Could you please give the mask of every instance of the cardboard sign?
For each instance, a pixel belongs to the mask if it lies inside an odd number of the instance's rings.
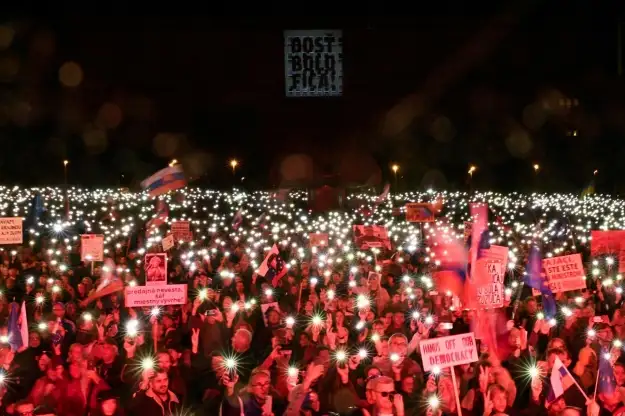
[[[476,284],[476,296],[478,308],[482,309],[503,307],[504,301],[504,285],[505,269],[499,261],[485,260],[480,259],[478,262],[476,271],[482,276],[488,279],[488,282]]]
[[[182,305],[187,303],[187,284],[178,284],[176,285],[167,285],[155,287],[139,286],[127,286],[125,289],[125,307],[131,307],[166,306],[171,305]]]
[[[573,254],[571,255],[561,256],[542,259],[542,265],[550,288],[553,293],[582,289],[586,288],[585,274],[582,263],[581,254]]]
[[[88,234],[84,234],[80,236],[81,240],[81,261],[104,261],[103,251],[104,251],[104,235]]]
[[[167,253],[150,253],[145,255],[144,264],[146,286],[156,286],[167,285]]]
[[[23,221],[21,217],[5,217],[0,219],[0,245],[19,244],[23,244],[23,234],[22,223]]]
[[[440,369],[474,362],[478,360],[478,356],[476,346],[474,332],[452,336],[423,340],[420,343],[420,348],[424,371],[431,371],[435,366]]]
[[[419,223],[430,222],[435,222],[435,212],[431,204],[427,203],[407,203],[405,209],[406,207],[406,220],[409,222],[415,222]]]
[[[176,241],[189,242],[193,240],[193,236],[190,227],[190,221],[176,221],[171,224],[171,234]]]
[[[309,233],[309,239],[310,247],[328,247],[329,239],[328,234],[326,233]]]
[[[167,251],[174,247],[175,243],[175,242],[174,238],[172,234],[169,234],[169,235],[162,239],[161,243],[164,251]]]

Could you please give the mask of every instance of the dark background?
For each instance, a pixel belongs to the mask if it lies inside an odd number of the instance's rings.
[[[0,184],[62,184],[64,159],[69,159],[68,183],[87,186],[134,185],[176,157],[195,183],[213,187],[231,186],[234,180],[228,159],[240,160],[236,182],[259,188],[322,182],[325,174],[336,174],[345,184],[394,182],[390,164],[400,164],[397,187],[415,189],[432,185],[450,189],[466,189],[469,164],[478,166],[472,181],[473,187],[507,191],[522,190],[579,191],[595,178],[599,192],[625,191],[625,80],[618,72],[618,21],[625,21],[624,4],[599,1],[514,1],[449,3],[362,3],[359,10],[337,1],[335,17],[316,17],[314,13],[332,15],[332,8],[303,7],[296,17],[286,17],[287,3],[249,10],[244,2],[233,4],[229,13],[179,12],[170,4],[169,14],[120,17],[101,2],[85,12],[64,6],[5,15],[0,40]],[[285,29],[342,29],[344,42],[344,95],[339,98],[285,98],[283,35]],[[82,80],[66,65],[72,61],[82,70]],[[249,16],[234,16],[234,8],[248,12]],[[537,176],[531,166],[541,164]]]

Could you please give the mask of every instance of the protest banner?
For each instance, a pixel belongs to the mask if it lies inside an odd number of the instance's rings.
[[[355,245],[360,249],[381,248],[391,249],[391,243],[389,238],[387,229],[382,226],[374,226],[354,225],[353,228]]]
[[[187,303],[187,284],[177,284],[175,285],[167,285],[151,287],[145,286],[127,286],[125,289],[125,306],[128,307],[166,306],[171,305],[183,305]]]
[[[542,265],[551,290],[554,293],[582,289],[586,288],[585,274],[582,263],[581,253],[542,259]]]
[[[310,247],[328,247],[329,239],[328,234],[326,233],[309,233],[309,239]]]
[[[190,221],[176,221],[171,224],[171,234],[176,241],[180,241],[187,242],[192,241],[193,237],[190,228]]]
[[[83,234],[80,236],[81,240],[81,260],[93,262],[98,261],[104,261],[104,236],[95,234]]]
[[[497,261],[480,259],[477,264],[476,273],[486,279],[486,282],[480,282],[475,284],[477,307],[481,309],[496,308],[503,307],[504,301],[504,285],[505,269],[501,262]]]
[[[4,217],[0,219],[0,245],[21,244],[23,243],[23,234],[22,223],[23,221],[21,217]]]
[[[431,204],[427,203],[409,203],[405,205],[406,215],[406,220],[409,222],[415,222],[419,223],[430,222],[435,222],[435,212]]]
[[[421,340],[420,347],[424,371],[430,371],[436,367],[440,369],[457,365],[473,363],[478,360],[478,356],[476,346],[474,332],[425,340]]]
[[[342,94],[343,80],[342,55],[342,32],[338,30],[290,30],[284,32],[285,78],[286,97],[338,96]]]
[[[145,255],[144,263],[145,281],[147,286],[154,286],[167,285],[167,253],[149,253]]]

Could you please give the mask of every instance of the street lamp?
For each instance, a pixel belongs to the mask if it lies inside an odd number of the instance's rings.
[[[169,166],[172,167],[178,163],[177,159],[174,159],[170,161]]]
[[[536,174],[538,173],[540,169],[540,165],[539,164],[535,164],[534,163],[533,168]]]
[[[68,190],[67,167],[69,163],[69,160],[65,160],[63,161],[64,171],[64,202],[66,214],[67,219],[69,216],[69,211]]]
[[[397,173],[400,168],[401,167],[397,164],[393,164],[391,167],[392,172],[393,170],[395,183],[395,188],[397,188]]]
[[[473,174],[477,169],[477,167],[473,165],[472,164],[469,168],[468,173],[470,177],[471,179]]]
[[[239,165],[239,163],[236,159],[232,159],[229,163],[232,169],[233,175],[235,175],[237,166]]]

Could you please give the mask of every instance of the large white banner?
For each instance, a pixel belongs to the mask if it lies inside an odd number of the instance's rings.
[[[127,286],[125,289],[125,307],[131,307],[158,306],[177,305],[182,305],[187,303],[187,284],[178,284],[176,285],[167,285],[155,287],[139,286]]]
[[[5,217],[0,219],[0,245],[22,244],[23,240],[23,236],[22,223],[23,221],[21,217]]]
[[[472,363],[478,360],[477,352],[474,333],[467,333],[458,335],[424,340],[420,341],[420,348],[424,371],[430,371],[435,367],[442,368],[451,367],[456,365]]]
[[[287,97],[338,96],[342,95],[343,73],[342,62],[343,58],[342,51],[342,32],[338,30],[299,30],[295,31],[285,31],[285,80]]]

